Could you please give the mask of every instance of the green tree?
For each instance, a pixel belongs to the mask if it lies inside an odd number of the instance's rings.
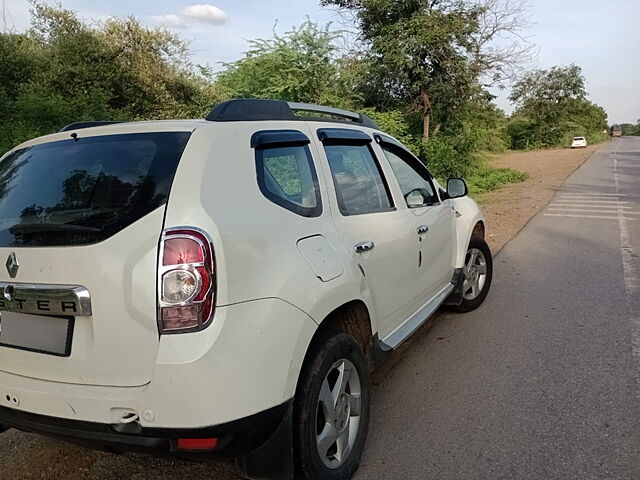
[[[639,119],[636,124],[627,123],[623,123],[620,125],[622,128],[622,134],[626,136],[640,136],[640,119]]]
[[[369,48],[372,78],[369,82],[369,90],[383,102],[389,104],[396,100],[399,104],[414,105],[421,114],[423,138],[428,139],[433,130],[438,131],[441,127],[441,120],[432,128],[432,116],[437,111],[445,123],[449,113],[458,109],[474,95],[481,79],[488,79],[491,84],[507,76],[511,67],[525,60],[530,50],[529,45],[518,45],[517,31],[526,25],[521,19],[525,3],[517,1],[486,0],[482,1],[458,0],[321,0],[323,5],[334,5],[355,13],[363,40]],[[494,42],[500,35],[503,44],[497,47]]]
[[[478,19],[481,11],[478,7],[468,8],[463,1],[449,0],[426,2],[407,0],[324,0],[323,4],[332,4],[356,11],[362,37],[370,46],[373,63],[378,65],[378,73],[384,80],[380,83],[388,89],[386,94],[402,103],[416,104],[422,116],[424,139],[429,138],[431,117],[434,102],[451,103],[466,96],[467,90],[473,79],[467,60],[472,49],[471,35],[479,29]]]
[[[603,139],[603,132],[607,126],[607,115],[604,109],[588,100],[581,68],[575,65],[557,66],[547,70],[531,71],[515,84],[510,97],[517,107],[508,128],[511,138],[512,148],[534,148],[567,144],[572,136],[586,136],[591,141],[599,141]]]
[[[344,106],[356,104],[359,100],[357,94],[349,87],[348,60],[339,58],[336,42],[341,36],[341,32],[330,30],[330,26],[321,27],[307,19],[300,27],[269,39],[250,40],[250,48],[242,59],[225,65],[225,69],[216,77],[219,85],[230,97],[279,99],[283,100]]]
[[[128,120],[203,116],[222,96],[217,86],[189,62],[188,43],[164,29],[148,29],[133,18],[109,19],[102,23],[85,23],[72,11],[38,2],[32,2],[32,27],[25,33],[0,34],[0,108],[0,147],[3,151],[29,138],[56,131],[65,124],[81,120]]]
[[[32,27],[25,33],[0,34],[0,148],[3,152],[24,140],[59,130],[62,125],[81,120],[138,120],[203,116],[219,101],[233,97],[273,98],[331,105],[368,113],[423,160],[438,177],[469,175],[480,188],[491,188],[514,179],[512,173],[495,171],[481,164],[477,150],[499,150],[504,147],[505,117],[494,105],[484,85],[504,76],[509,54],[482,47],[499,31],[506,31],[518,24],[503,24],[504,15],[492,24],[488,12],[500,4],[517,5],[521,0],[483,0],[480,6],[470,0],[431,0],[427,6],[418,1],[362,0],[363,10],[354,2],[326,2],[350,4],[358,16],[364,34],[352,51],[344,52],[344,33],[306,21],[301,26],[271,39],[253,41],[246,55],[214,75],[210,68],[191,64],[188,43],[167,30],[146,28],[133,17],[109,19],[100,23],[81,20],[74,12],[35,1],[32,5]],[[422,141],[425,133],[435,135],[429,142]]]
[[[581,68],[576,65],[570,65],[565,67],[555,66],[548,70],[537,70],[530,72],[516,83],[509,98],[521,112],[525,112],[534,119],[542,121],[555,118],[566,109],[570,102],[586,98],[585,82]]]

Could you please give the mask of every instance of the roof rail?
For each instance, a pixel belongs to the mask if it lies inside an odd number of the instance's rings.
[[[220,122],[247,121],[282,120],[294,121],[299,120],[316,120],[345,123],[354,123],[374,129],[379,129],[378,125],[368,116],[345,110],[318,105],[277,100],[249,99],[235,99],[218,104],[205,119]],[[318,116],[298,115],[294,112],[321,114]],[[326,118],[321,115],[329,115],[335,118]]]
[[[85,121],[81,122],[75,122],[65,126],[58,131],[58,133],[74,130],[89,128],[114,124],[125,123],[120,121]]]

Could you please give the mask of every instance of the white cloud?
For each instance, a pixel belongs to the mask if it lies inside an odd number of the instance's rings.
[[[215,6],[207,4],[199,4],[188,6],[182,11],[183,16],[204,23],[215,25],[221,25],[227,22],[228,16],[223,10]]]
[[[184,18],[174,14],[169,14],[165,15],[161,15],[152,17],[155,23],[168,27],[183,28],[187,26],[187,23]]]

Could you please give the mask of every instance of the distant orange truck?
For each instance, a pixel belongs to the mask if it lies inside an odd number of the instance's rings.
[[[622,127],[619,125],[614,125],[612,128],[612,136],[615,137],[621,137],[622,135]]]

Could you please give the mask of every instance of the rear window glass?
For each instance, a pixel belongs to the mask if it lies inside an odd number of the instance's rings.
[[[0,247],[27,246],[64,246],[88,244],[103,241],[166,203],[179,160],[190,136],[190,132],[159,132],[153,133],[125,134],[72,139],[33,146],[13,152],[0,162]]]
[[[299,215],[309,217],[315,217],[320,215],[322,211],[318,181],[311,154],[307,146],[292,146],[261,149],[256,151],[256,158],[259,187],[265,196],[274,203]]]

